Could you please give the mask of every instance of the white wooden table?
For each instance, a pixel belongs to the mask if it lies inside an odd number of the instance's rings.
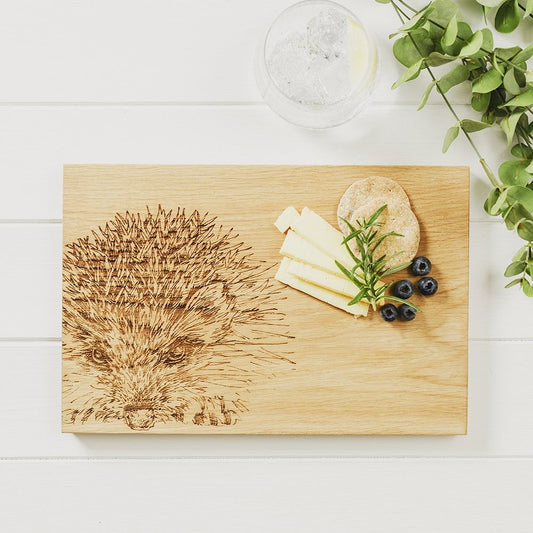
[[[528,532],[533,531],[533,301],[503,287],[502,271],[519,244],[496,219],[489,219],[481,209],[488,185],[469,147],[460,140],[447,155],[440,154],[444,130],[454,121],[436,98],[423,112],[415,112],[424,78],[393,93],[388,89],[400,71],[391,56],[387,35],[398,26],[390,8],[365,0],[351,0],[351,5],[374,31],[382,51],[382,76],[373,101],[355,121],[331,131],[315,132],[299,129],[280,120],[261,101],[253,79],[252,59],[258,33],[290,1],[284,0],[94,0],[90,2],[63,0],[3,0],[0,12],[0,226],[2,295],[0,313],[0,530],[8,532],[108,531],[112,532],[195,531]],[[60,433],[60,294],[62,163],[466,164],[472,167],[469,420],[467,437],[282,437],[78,436]],[[479,134],[482,150],[494,164],[504,156],[503,144],[496,131]],[[463,93],[451,95],[461,114],[469,114]],[[533,35],[524,33],[524,41],[531,42]]]

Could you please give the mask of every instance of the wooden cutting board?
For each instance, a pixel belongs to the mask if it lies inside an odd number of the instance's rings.
[[[469,170],[465,167],[370,166],[135,166],[69,165],[64,168],[63,393],[63,431],[105,433],[284,434],[466,434],[467,406],[468,260],[469,246]],[[309,207],[335,225],[336,205],[346,188],[356,180],[376,174],[396,179],[405,189],[421,225],[420,253],[433,261],[432,275],[439,280],[439,292],[432,297],[413,296],[423,310],[413,322],[385,323],[376,312],[358,319],[273,280],[283,237],[272,224],[285,206]],[[185,216],[172,219],[179,207]],[[190,218],[196,209],[201,216]]]

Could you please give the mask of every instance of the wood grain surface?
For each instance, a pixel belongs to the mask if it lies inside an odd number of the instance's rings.
[[[248,410],[235,425],[201,426],[177,422],[157,423],[148,433],[344,434],[466,434],[468,297],[468,223],[469,173],[466,167],[362,166],[323,167],[288,166],[65,166],[64,177],[64,244],[85,236],[114,217],[116,213],[156,211],[159,205],[166,209],[207,212],[225,227],[233,228],[245,244],[252,247],[254,257],[274,265],[281,259],[277,253],[284,237],[273,227],[273,221],[285,206],[309,207],[334,224],[338,199],[353,181],[372,175],[381,175],[395,179],[405,188],[421,227],[420,253],[429,256],[434,263],[433,275],[439,280],[439,293],[431,298],[416,297],[423,310],[414,322],[387,324],[374,314],[368,318],[355,320],[347,314],[284,286],[278,308],[286,317],[291,336],[287,346],[294,364],[275,372],[270,378],[254,382],[246,396]],[[99,422],[89,419],[85,422],[63,423],[63,431],[104,433],[133,432],[121,420]],[[80,392],[91,393],[80,379]]]

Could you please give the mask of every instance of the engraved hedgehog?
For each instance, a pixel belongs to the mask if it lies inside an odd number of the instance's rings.
[[[290,362],[281,351],[288,338],[284,316],[276,309],[279,293],[269,283],[265,263],[255,259],[233,231],[224,229],[215,219],[195,212],[187,216],[184,210],[166,211],[159,206],[158,212],[116,214],[115,218],[88,236],[66,244],[63,263],[64,417],[66,423],[121,420],[132,430],[148,430],[158,423],[173,421],[203,425],[235,424],[247,407],[243,395],[256,378],[273,375],[277,363]]]

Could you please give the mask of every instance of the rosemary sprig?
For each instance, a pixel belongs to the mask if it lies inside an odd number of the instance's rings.
[[[411,262],[392,267],[385,266],[402,251],[389,256],[383,255],[375,258],[377,248],[389,237],[400,237],[404,236],[395,232],[378,233],[383,224],[378,219],[387,206],[387,203],[381,207],[367,219],[356,220],[356,228],[346,220],[342,219],[348,226],[350,233],[342,241],[354,263],[353,267],[349,269],[336,260],[335,263],[342,273],[354,284],[359,291],[347,305],[353,305],[365,299],[375,311],[378,303],[387,300],[404,303],[419,311],[418,307],[403,299],[386,294],[387,290],[392,286],[394,282],[382,283],[381,278],[393,274],[410,266]],[[349,244],[354,239],[359,253],[358,258]]]

